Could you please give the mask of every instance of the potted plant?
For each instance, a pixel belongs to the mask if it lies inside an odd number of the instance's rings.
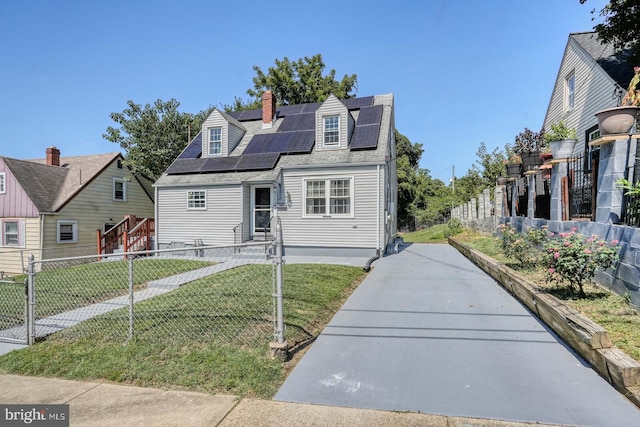
[[[560,159],[569,158],[573,155],[573,151],[576,143],[576,129],[567,127],[563,120],[562,121],[551,124],[550,131],[545,133],[545,139],[550,146],[552,157],[556,159]]]
[[[515,144],[513,147],[513,152],[518,155],[521,156],[523,168],[525,172],[537,169],[542,163],[541,154],[547,152],[549,146],[544,137],[545,133],[543,128],[538,132],[534,132],[527,128],[515,137]]]
[[[517,178],[521,176],[522,172],[522,158],[514,152],[513,148],[508,144],[505,147],[507,156],[506,154],[507,159],[503,162],[506,166],[507,174],[509,178]]]
[[[599,111],[595,114],[598,120],[598,126],[600,131],[600,135],[624,134],[628,134],[635,122],[637,113],[640,108],[640,96],[639,92],[636,88],[640,80],[640,66],[634,66],[634,75],[630,82],[627,92],[622,101],[620,106]]]

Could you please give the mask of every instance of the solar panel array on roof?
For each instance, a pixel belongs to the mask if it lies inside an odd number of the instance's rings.
[[[310,153],[313,147],[315,140],[315,130],[303,130],[295,132],[278,132],[271,134],[264,134],[254,135],[244,151],[244,154],[275,153],[290,154],[297,154]]]
[[[203,164],[206,159],[199,158],[195,159],[178,159],[168,168],[166,173],[170,175],[175,174],[181,174],[198,173]]]
[[[238,161],[238,157],[209,157],[211,158],[206,158],[204,163],[200,169],[200,172],[217,172],[234,170]]]
[[[308,113],[304,114],[300,114],[290,115],[283,118],[281,123],[278,129],[278,132],[283,132],[305,130],[310,130],[315,128],[315,113]]]
[[[359,110],[356,126],[359,126],[373,124],[380,124],[381,122],[383,107],[382,105],[376,105],[369,107],[364,107]]]
[[[355,98],[351,98],[343,100],[342,99],[342,103],[349,109],[356,109],[373,105],[374,98],[375,97],[371,96],[369,97]]]
[[[350,149],[354,150],[357,149],[363,149],[376,148],[378,143],[378,133],[379,135],[380,124],[371,124],[367,125],[361,126],[356,126],[353,133],[350,145]]]
[[[200,157],[202,150],[202,132],[199,132],[196,136],[183,152],[180,154],[179,159],[194,159]]]
[[[263,153],[259,154],[246,154],[240,157],[237,165],[236,166],[236,170],[266,170],[273,169],[279,158],[280,153]]]

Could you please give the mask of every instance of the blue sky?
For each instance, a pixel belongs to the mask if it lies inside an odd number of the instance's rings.
[[[584,6],[577,0],[407,0],[385,1],[372,0],[278,1],[245,1],[225,2],[200,0],[152,1],[13,0],[0,3],[0,155],[23,159],[44,157],[46,147],[56,145],[64,156],[122,151],[119,146],[101,138],[106,128],[113,124],[108,114],[125,110],[127,99],[142,104],[174,98],[181,102],[180,111],[195,113],[210,106],[230,105],[235,95],[247,99],[246,90],[252,86],[253,64],[265,70],[278,58],[296,59],[321,53],[328,70],[334,68],[338,75],[358,74],[358,97],[394,92],[397,130],[425,147],[420,167],[429,169],[432,177],[448,182],[454,165],[457,177],[464,175],[477,158],[475,154],[482,141],[491,149],[504,146],[526,127],[540,130],[569,33],[593,30],[592,11],[608,3],[604,0],[588,0]]]

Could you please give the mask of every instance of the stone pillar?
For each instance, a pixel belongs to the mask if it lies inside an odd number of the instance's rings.
[[[477,201],[476,199],[472,199],[468,202],[469,204],[470,218],[468,219],[475,220],[477,219]]]
[[[551,195],[550,200],[550,221],[562,221],[563,219],[562,213],[563,209],[562,202],[562,178],[567,176],[567,165],[566,161],[561,163],[557,163],[552,165],[550,188]],[[569,210],[569,205],[564,208]]]
[[[628,145],[631,141],[627,139],[623,140],[617,140],[600,146],[599,171],[597,179],[597,187],[598,189],[596,207],[596,216],[595,221],[602,223],[618,223],[621,218],[623,198],[623,190],[617,188],[615,182],[619,179],[624,177],[628,159]]]
[[[527,214],[527,218],[534,218],[535,214],[535,206],[536,184],[535,173],[531,173],[526,175],[528,182],[528,193]]]
[[[507,216],[504,209],[504,205],[506,196],[506,186],[500,185],[495,187],[494,192],[495,214],[496,218],[499,218]]]
[[[478,218],[481,219],[485,217],[485,206],[482,194],[479,194],[477,198],[478,214]]]
[[[482,194],[484,209],[484,218],[488,218],[492,216],[491,204],[490,193],[489,189],[484,189]]]
[[[468,218],[468,206],[467,204],[463,204],[462,207],[463,216],[463,220],[467,220]]]

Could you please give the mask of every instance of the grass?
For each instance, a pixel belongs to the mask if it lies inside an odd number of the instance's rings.
[[[127,260],[96,262],[38,272],[35,277],[37,298],[38,300],[36,318],[42,318],[72,309],[107,300],[114,297],[127,294],[129,288],[128,281],[129,273]],[[201,261],[151,258],[134,260],[134,285],[136,289],[141,289],[150,281],[210,265],[210,263]],[[24,286],[11,284],[0,286],[0,329],[6,329],[24,323]],[[27,277],[23,275],[13,279],[17,282],[21,282]]]
[[[192,282],[164,295],[136,304],[135,309],[137,320],[135,338],[128,341],[122,339],[122,330],[127,331],[127,317],[118,310],[90,320],[51,336],[46,340],[31,347],[0,356],[0,372],[36,376],[47,376],[80,380],[106,381],[156,387],[215,393],[228,393],[246,397],[271,398],[281,385],[292,362],[283,363],[269,356],[268,345],[272,329],[262,330],[256,327],[256,319],[260,314],[252,311],[257,304],[242,291],[250,274],[265,294],[254,296],[265,299],[258,304],[268,304],[267,312],[272,308],[271,265],[239,267]],[[366,274],[359,268],[329,265],[284,265],[285,310],[286,338],[295,351],[313,340]],[[212,313],[203,302],[214,298],[225,299],[224,313]],[[244,339],[229,341],[223,337],[234,334]]]
[[[544,268],[540,266],[536,268],[524,268],[515,260],[510,260],[503,255],[495,238],[466,231],[462,234],[456,235],[456,239],[477,250],[501,262],[527,277],[538,286],[540,290],[550,293],[560,299],[568,306],[581,313],[603,327],[608,331],[613,344],[635,359],[640,362],[640,314],[636,308],[629,304],[628,299],[614,293],[603,287],[593,284],[585,286],[586,297],[580,297],[570,292],[566,286],[546,282]]]
[[[404,242],[409,243],[446,243],[447,241],[448,226],[445,224],[437,225],[424,229],[413,232],[401,233]]]

